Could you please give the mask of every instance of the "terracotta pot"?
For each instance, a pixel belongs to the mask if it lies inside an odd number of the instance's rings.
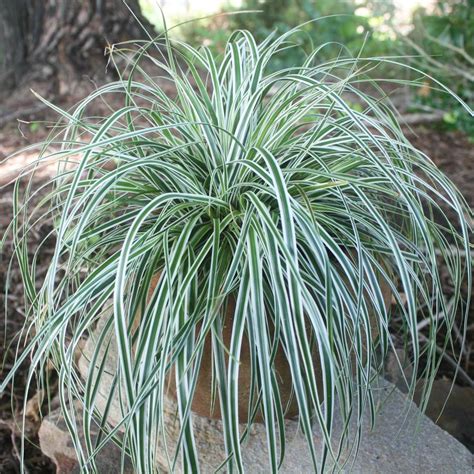
[[[192,411],[200,416],[216,419],[221,419],[220,403],[219,405],[218,395],[212,408],[212,346],[211,337],[206,338],[198,380],[192,405]],[[291,372],[282,346],[276,355],[274,365],[276,372],[282,404],[286,407],[285,418],[292,418],[298,415],[298,408],[295,396],[292,392],[292,381]],[[248,404],[251,385],[251,353],[248,339],[244,333],[241,350],[239,374],[238,393],[239,422],[244,423],[248,420]],[[229,298],[222,337],[224,344],[229,348],[232,334],[232,319],[235,308],[235,300]],[[314,376],[317,381],[322,381],[322,375],[318,355],[315,350],[313,362]],[[385,282],[381,282],[382,290],[386,307],[390,307],[391,297],[391,290]],[[169,379],[169,394],[175,397],[176,391],[174,375],[171,371]],[[149,294],[150,298],[159,280],[159,273],[152,280]],[[371,329],[375,337],[377,330],[376,320],[371,320]],[[255,421],[262,421],[262,414],[258,412]],[[226,365],[228,362],[228,356],[226,352]],[[317,385],[322,386],[322,382]]]

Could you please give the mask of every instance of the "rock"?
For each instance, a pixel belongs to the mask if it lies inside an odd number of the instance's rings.
[[[362,424],[362,440],[356,460],[349,451],[343,453],[342,462],[346,462],[345,472],[370,474],[375,473],[465,473],[473,471],[473,459],[471,453],[461,444],[420,412],[414,403],[408,401],[404,395],[390,382],[380,379],[375,392],[375,401],[379,410],[375,427],[371,432],[367,413]],[[193,425],[202,473],[213,472],[224,459],[224,450],[221,421],[193,415]],[[44,422],[40,434],[41,447],[63,469],[67,469],[70,465],[73,454],[70,443],[66,441],[68,434],[61,420],[50,415]],[[299,430],[298,421],[286,420],[286,453],[281,472],[288,473],[313,472],[306,441]],[[244,471],[251,473],[269,472],[265,427],[255,423],[243,448]],[[168,451],[173,452],[179,432],[175,403],[170,399],[166,399],[164,409]],[[116,351],[111,344],[106,363],[106,373],[99,390],[103,395],[97,399],[97,410],[103,410],[106,398],[104,394],[110,393],[110,383],[116,368]],[[121,454],[115,446],[100,453],[98,460],[101,464],[100,473],[120,472]],[[97,336],[104,326],[101,321],[96,330],[84,347],[84,353],[78,364],[83,377],[88,375],[90,357],[97,347]],[[156,454],[159,472],[170,472],[163,446],[158,444]],[[122,418],[118,395],[116,394],[108,421],[116,422]],[[318,453],[321,449],[321,436],[315,426],[312,436]],[[333,430],[337,438],[342,430],[342,423],[337,411]],[[184,472],[179,459],[174,472]],[[352,424],[350,431],[353,440],[356,430]],[[79,433],[81,429],[80,414],[77,419]],[[59,472],[77,472],[64,470]]]
[[[80,472],[76,469],[78,464],[74,449],[71,443],[69,434],[62,418],[60,410],[56,410],[43,419],[39,432],[40,445],[44,454],[51,458],[54,462],[56,466],[56,470],[57,474],[63,474],[71,472]]]
[[[388,382],[381,382],[380,401],[388,395],[377,418],[375,429],[370,432],[367,425],[364,426],[363,439],[358,457],[351,472],[358,473],[460,473],[474,472],[473,456],[467,448],[421,413],[413,402],[408,401],[402,393]]]
[[[369,430],[367,420],[363,428],[363,438],[358,455],[351,467],[346,467],[345,472],[370,474],[383,472],[384,474],[417,473],[464,473],[473,472],[473,458],[471,453],[460,443],[426,417],[391,384],[383,381],[380,386],[379,401],[388,396],[377,418],[376,428],[372,431]],[[54,460],[58,468],[58,474],[80,472],[77,463],[64,422],[58,410],[44,419],[40,432],[40,441],[43,452]],[[223,459],[223,448],[220,422],[201,417],[195,417],[194,422],[202,472],[212,472]],[[286,424],[287,436],[287,451],[281,472],[287,473],[313,472],[305,441],[295,421],[288,420]],[[246,472],[253,473],[268,472],[266,440],[263,425],[255,425],[243,452]],[[120,472],[121,453],[117,447],[113,445],[102,451],[97,459],[98,472],[104,474]],[[165,457],[158,452],[159,466],[160,472],[169,472]],[[179,427],[171,418],[167,428],[167,435],[172,436]],[[321,439],[315,428],[314,437],[316,448],[321,449]],[[336,432],[340,432],[341,425],[340,420],[336,418]],[[182,472],[182,467],[179,463],[174,472]],[[125,473],[134,472],[129,463]],[[78,429],[81,430],[80,417]]]
[[[439,426],[448,432],[474,452],[474,388],[456,385],[452,385],[452,381],[446,378],[442,378],[434,381],[429,401],[426,408],[425,414]],[[415,393],[415,403],[420,399],[419,394]]]
[[[365,418],[362,434],[362,441],[357,458],[353,460],[346,452],[341,461],[348,461],[346,472],[366,474],[383,472],[384,474],[397,473],[464,473],[471,472],[473,468],[473,458],[471,453],[460,443],[436,425],[419,411],[415,405],[407,400],[404,395],[388,382],[381,380],[379,386],[377,404],[384,402],[378,415],[375,429],[370,432],[369,423]],[[223,459],[222,430],[220,422],[194,417],[194,425],[197,430],[196,440],[203,472],[213,472]],[[295,421],[286,420],[286,434],[287,442],[285,459],[280,472],[286,473],[313,472],[306,442]],[[245,470],[250,473],[269,472],[265,431],[263,425],[255,425],[243,452]],[[313,435],[316,448],[319,453],[322,446],[320,435],[315,427]],[[336,417],[335,424],[335,436],[341,434],[342,424],[340,418]],[[356,432],[352,426],[352,436]]]
[[[385,367],[384,378],[392,383],[403,393],[408,393],[408,386],[413,376],[413,367],[404,350],[398,349],[394,351],[390,351],[385,361]]]
[[[431,390],[430,397],[425,410],[425,415],[442,428],[464,444],[470,451],[474,453],[474,388],[452,384],[452,380],[442,378],[434,381]],[[408,389],[406,381],[411,379],[413,372],[413,368],[410,361],[406,359],[403,351],[397,349],[396,352],[390,352],[387,358],[384,376],[398,388],[401,392],[406,393]],[[423,389],[423,384],[421,380],[415,390],[414,401],[419,406]]]
[[[57,408],[44,418],[38,434],[41,448],[44,454],[51,458],[55,462],[57,474],[79,474],[81,471],[66,424],[62,416],[60,408]],[[96,459],[97,472],[101,474],[115,474],[121,471],[121,452],[119,448],[110,441]],[[78,433],[82,433],[82,410],[78,404],[76,407]],[[130,460],[126,458],[125,465],[124,474],[133,474],[133,469]],[[95,441],[97,433],[92,434],[93,441]]]

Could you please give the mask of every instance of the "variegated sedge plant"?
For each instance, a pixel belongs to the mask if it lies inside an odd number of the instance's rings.
[[[373,385],[394,342],[390,330],[391,313],[384,302],[382,286],[390,287],[393,307],[403,319],[403,337],[415,370],[407,385],[410,396],[421,378],[425,402],[440,362],[438,332],[446,334],[442,349],[449,345],[455,315],[468,309],[460,294],[463,280],[471,288],[470,228],[466,216],[471,212],[456,189],[437,167],[405,138],[390,102],[375,94],[377,83],[371,78],[379,62],[400,67],[398,59],[342,57],[322,63],[317,60],[321,47],[310,53],[303,64],[272,72],[269,65],[281,50],[292,46],[293,31],[257,44],[249,32],[232,33],[222,55],[163,37],[133,49],[131,43],[114,48],[112,59],[120,56],[124,66],[119,80],[98,88],[68,113],[50,104],[62,115],[63,124],[45,146],[39,161],[57,159],[63,164],[52,182],[48,213],[39,215],[27,211],[35,189],[22,198],[17,182],[14,221],[15,251],[24,280],[28,316],[25,328],[32,338],[0,388],[5,389],[20,363],[31,356],[30,380],[51,360],[59,375],[59,398],[83,471],[95,471],[95,458],[108,440],[118,443],[138,473],[154,471],[157,443],[164,434],[163,405],[171,373],[177,385],[177,411],[182,433],[177,451],[169,453],[170,471],[180,455],[189,473],[199,470],[199,453],[195,449],[191,407],[206,339],[212,339],[213,402],[220,405],[226,451],[222,468],[243,472],[242,443],[247,435],[238,428],[239,351],[247,339],[251,355],[250,424],[259,411],[266,430],[269,470],[277,472],[285,452],[285,406],[281,401],[275,355],[282,350],[290,368],[292,393],[315,470],[337,465],[348,431],[334,438],[333,421],[337,409],[345,424],[375,413]],[[28,261],[28,238],[35,221],[53,217],[56,246],[44,281],[37,289],[36,258]],[[99,354],[114,346],[119,354],[108,401],[120,392],[122,421],[111,423],[109,410],[97,410],[98,389],[106,376]],[[105,319],[85,381],[80,377],[74,357],[82,339],[91,334],[100,319]],[[452,304],[446,305],[441,283],[440,260],[449,273],[455,290]],[[96,102],[116,104],[105,117],[89,116]],[[430,321],[428,340],[421,345],[416,326],[420,318]],[[310,431],[318,425],[324,442],[322,451],[316,451]],[[231,324],[231,341],[225,344],[221,335],[224,324]],[[97,424],[103,435],[93,442],[89,432]],[[231,319],[225,309],[230,297],[236,302]],[[161,276],[150,298],[149,289],[155,275]],[[82,416],[83,433],[76,428],[77,417]],[[315,364],[320,364],[321,378],[314,377]]]

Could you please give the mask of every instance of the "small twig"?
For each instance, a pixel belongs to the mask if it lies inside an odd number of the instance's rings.
[[[453,323],[453,331],[455,334],[461,347],[461,350],[466,357],[469,358],[469,354],[467,350],[467,347],[463,343],[465,339],[462,334],[455,321]]]
[[[446,314],[450,312],[454,304],[454,298],[452,298],[448,301],[447,305],[446,312],[442,312],[438,313],[434,319],[427,318],[423,320],[417,324],[417,330],[419,333],[422,329],[431,324],[435,321],[439,321],[445,318]]]
[[[469,370],[471,366],[470,360],[472,352],[472,346],[470,345],[469,344],[466,348],[466,359],[465,368],[466,372],[469,371]]]
[[[444,41],[442,41],[432,35],[423,27],[426,38],[435,43],[460,55],[464,57],[464,59],[472,65],[474,65],[474,58],[469,55],[465,49],[456,46],[451,43]]]
[[[436,256],[444,256],[444,254],[449,255],[458,255],[461,257],[466,257],[467,254],[465,250],[457,247],[453,245],[448,245],[446,249],[446,250],[442,251],[441,250],[436,248],[434,251]],[[418,248],[422,251],[426,252],[428,251],[426,247],[422,246]],[[448,251],[447,249],[449,246],[449,250]]]
[[[40,103],[32,106],[9,112],[0,115],[0,128],[6,124],[11,121],[20,119],[22,117],[35,114],[47,108],[47,104]]]
[[[456,74],[466,79],[471,82],[474,81],[474,76],[468,71],[453,65],[448,65],[436,60],[431,56],[421,47],[409,38],[406,36],[402,37],[406,43],[414,49],[430,64],[436,68],[444,71],[451,75]]]
[[[456,360],[455,360],[448,354],[436,345],[436,351],[455,369],[456,373],[460,375],[469,386],[474,388],[474,381],[466,372],[460,365]],[[429,338],[420,333],[419,338],[423,341],[427,342]]]
[[[436,111],[429,113],[415,113],[405,114],[401,116],[401,121],[405,124],[410,125],[426,123],[440,122],[443,118],[446,112],[443,111]]]

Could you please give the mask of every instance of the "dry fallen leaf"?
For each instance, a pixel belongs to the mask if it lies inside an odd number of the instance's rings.
[[[26,407],[25,416],[35,422],[35,423],[39,423],[41,420],[40,413],[41,405],[43,401],[44,397],[44,390],[41,389],[37,391],[35,395],[27,401]]]

